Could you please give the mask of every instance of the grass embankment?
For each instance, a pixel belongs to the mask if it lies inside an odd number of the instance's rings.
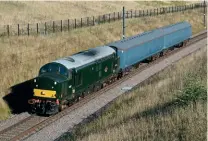
[[[6,89],[13,85],[27,80],[37,76],[38,71],[41,66],[48,62],[56,59],[61,57],[68,56],[76,52],[108,43],[117,40],[121,39],[122,29],[121,31],[122,23],[119,21],[111,23],[102,25],[88,28],[84,28],[62,33],[52,34],[48,36],[36,36],[8,37],[4,37],[0,39],[0,77],[1,81],[0,88],[0,92],[4,92],[0,95],[5,95],[5,88]],[[126,36],[134,35],[148,30],[186,20],[192,24],[193,28],[193,34],[203,30],[203,26],[202,9],[198,9],[196,10],[192,10],[181,13],[176,13],[152,17],[148,17],[135,19],[130,19],[126,20]],[[0,104],[4,101],[0,99]]]
[[[188,3],[192,3],[190,2],[184,2],[186,1],[178,2],[167,2],[163,1],[159,2],[144,2],[140,1],[136,2],[132,1],[127,2],[123,2],[117,1],[113,2],[107,1],[109,2],[100,2],[102,1],[96,2],[84,2],[76,1],[78,2],[73,1],[57,2],[43,2],[45,1],[39,2],[26,2],[22,1],[2,2],[1,0],[0,5],[0,25],[14,24],[31,23],[44,21],[57,20],[61,20],[77,18],[92,16],[100,15],[109,13],[114,12],[121,11],[123,5],[127,9],[146,9],[159,7],[164,6],[169,6],[180,5]]]
[[[199,141],[206,140],[207,122],[207,104],[206,106],[207,94],[206,90],[207,82],[207,61],[206,50],[205,48],[183,59],[147,80],[143,84],[127,94],[120,97],[97,119],[85,125],[81,125],[76,128],[72,134],[65,135],[61,140],[69,140],[73,138],[77,140],[92,141],[106,141],[123,140],[121,141],[133,140],[137,141],[144,140],[156,140],[165,141],[170,140]]]

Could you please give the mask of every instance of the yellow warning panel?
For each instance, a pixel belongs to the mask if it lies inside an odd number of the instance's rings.
[[[35,89],[32,91],[34,92],[34,96],[39,97],[52,98],[56,98],[55,94],[56,96],[56,91],[49,90]]]

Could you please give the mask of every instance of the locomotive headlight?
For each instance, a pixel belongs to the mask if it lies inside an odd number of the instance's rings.
[[[36,79],[34,79],[35,84],[36,83]]]
[[[56,83],[58,82],[54,82],[54,85],[58,84]]]

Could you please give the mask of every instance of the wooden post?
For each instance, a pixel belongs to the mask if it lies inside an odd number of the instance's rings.
[[[131,11],[131,19],[132,17],[132,9]]]
[[[115,11],[114,13],[114,22],[115,20]]]
[[[95,20],[93,15],[93,27],[95,24]]]
[[[137,13],[135,9],[135,16],[134,16],[136,19],[136,13]]]
[[[143,11],[143,18],[144,16],[144,9]]]
[[[157,9],[157,16],[158,14],[158,7]]]
[[[74,26],[76,30],[76,18],[75,20],[74,23],[75,21],[75,26]]]
[[[55,26],[54,28],[55,24],[53,20],[53,34],[55,31]]]
[[[109,15],[109,24],[110,22],[110,13]]]
[[[28,24],[28,37],[29,35],[29,22]]]
[[[104,21],[105,24],[105,15],[103,15]]]
[[[89,17],[87,17],[87,26],[89,26]]]
[[[129,14],[127,10],[127,14],[126,12],[127,16],[128,19],[128,14]]]
[[[39,31],[38,26],[38,22],[37,24],[37,35]]]
[[[46,34],[46,29],[47,31],[46,23],[45,21],[45,36]]]
[[[7,31],[9,37],[9,25],[7,25]]]
[[[62,19],[61,21],[61,33],[62,31]]]
[[[82,17],[81,19],[81,28],[82,26]]]
[[[69,26],[70,28],[69,24],[70,22],[68,18],[68,32],[69,30]]]
[[[18,25],[18,37],[19,35],[19,23]]]
[[[119,15],[119,11],[118,14],[118,20],[120,16]]]

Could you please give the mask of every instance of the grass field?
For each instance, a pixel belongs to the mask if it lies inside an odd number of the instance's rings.
[[[120,21],[116,22],[93,27],[79,29],[68,32],[53,34],[46,36],[34,36],[26,37],[28,36],[16,37],[6,37],[0,38],[0,75],[1,81],[0,88],[1,96],[5,95],[6,89],[16,84],[30,79],[37,76],[39,68],[46,63],[61,57],[68,56],[76,52],[108,43],[117,40],[121,39],[122,30],[121,29],[122,26]],[[166,15],[162,15],[154,17],[149,17],[134,19],[130,19],[126,20],[126,35],[129,36],[166,25],[186,20],[186,21],[190,22],[193,27],[193,34],[203,30],[203,24],[202,9],[198,9],[196,10],[192,10],[181,13],[175,13]],[[6,107],[6,106],[2,99],[0,101],[2,107]],[[5,112],[6,113],[10,110],[7,108],[3,108]],[[0,120],[2,115],[6,115],[8,114],[0,114]]]
[[[89,123],[77,127],[72,134],[65,135],[62,139],[62,141],[74,138],[77,140],[90,141],[113,141],[120,140],[124,141],[131,140],[139,141],[156,140],[165,141],[169,140],[198,141],[206,140],[207,125],[206,127],[207,119],[207,104],[206,106],[207,94],[206,90],[207,82],[207,59],[206,48],[204,48],[199,51],[183,59],[152,77],[136,89],[129,93],[120,97],[97,119]]]
[[[2,2],[1,0],[0,5],[0,25],[15,24],[20,23],[31,23],[43,21],[57,20],[68,19],[85,17],[105,14],[113,12],[121,11],[122,10],[122,6],[125,6],[127,10],[128,9],[146,9],[158,7],[162,6],[179,5],[189,3],[191,2],[168,2],[164,1],[156,2],[144,2],[140,1],[136,2],[132,1],[126,2],[115,1],[101,2],[81,2],[77,1],[77,2],[73,1],[69,2],[70,1],[60,2],[43,2],[45,1],[37,2],[26,2],[22,1],[10,2]]]

